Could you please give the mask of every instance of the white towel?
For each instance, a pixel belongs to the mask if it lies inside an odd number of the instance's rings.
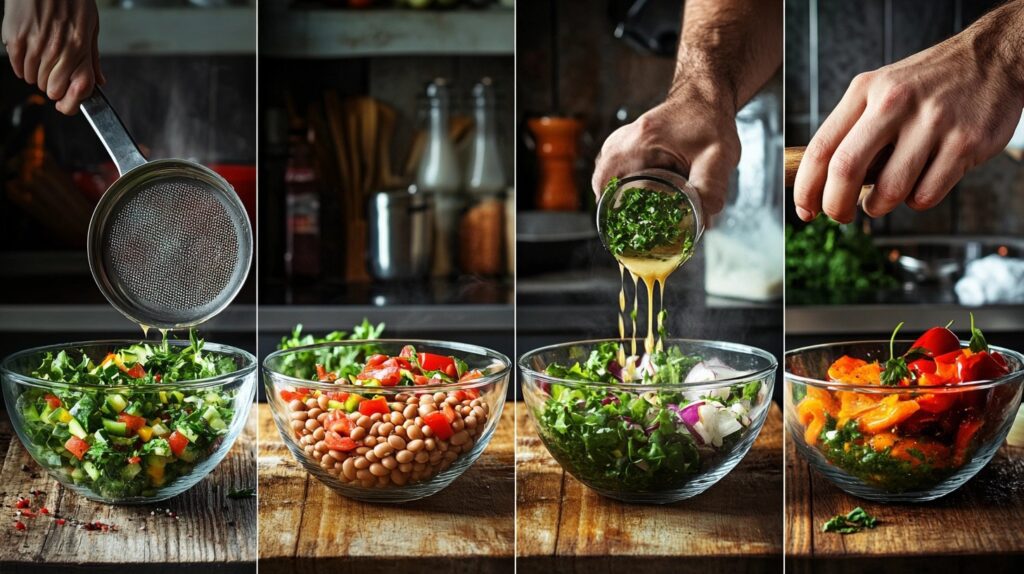
[[[1024,260],[1000,256],[993,254],[969,263],[964,276],[956,283],[955,290],[960,303],[967,306],[978,306],[986,304],[1024,304]]]

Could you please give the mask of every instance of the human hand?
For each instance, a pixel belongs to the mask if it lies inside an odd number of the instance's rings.
[[[5,0],[4,18],[0,32],[15,74],[29,83],[37,86],[56,102],[56,109],[69,116],[76,113],[81,102],[91,94],[95,85],[106,83],[100,67],[97,45],[99,26],[97,7],[94,0]]]
[[[874,189],[863,198],[862,207],[867,216],[876,217],[889,213],[902,202],[918,211],[936,206],[968,170],[1000,153],[1009,141],[1024,109],[1024,69],[1022,65],[1020,40],[1024,23],[1024,2],[1018,1],[993,12],[960,34],[936,46],[878,70],[856,76],[841,101],[810,141],[794,181],[794,199],[799,217],[808,222],[822,211],[837,222],[852,222],[866,172],[883,148],[894,147],[878,176]]]
[[[730,174],[740,158],[740,145],[735,122],[735,99],[723,96],[718,90],[704,90],[694,86],[687,86],[675,92],[663,103],[650,110],[631,123],[619,128],[606,139],[598,156],[592,181],[593,190],[598,196],[612,177],[622,177],[641,170],[658,168],[670,170],[686,177],[699,194],[704,212],[709,216],[720,212],[724,206]]]

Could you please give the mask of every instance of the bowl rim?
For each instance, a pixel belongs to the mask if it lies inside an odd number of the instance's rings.
[[[539,354],[575,345],[594,345],[610,342],[626,342],[630,339],[618,338],[593,339],[561,343],[540,347],[523,354],[518,361],[518,365],[523,374],[542,379],[546,382],[577,388],[601,388],[635,392],[691,391],[720,388],[764,379],[770,375],[774,376],[778,366],[778,361],[772,353],[759,348],[739,343],[700,339],[668,338],[663,340],[666,346],[673,343],[685,343],[705,346],[721,350],[741,352],[754,355],[769,361],[769,365],[765,368],[729,378],[712,381],[684,383],[652,383],[648,384],[616,382],[583,381],[558,378],[536,370],[529,366],[528,359]]]
[[[375,391],[379,393],[387,391],[417,393],[471,389],[504,380],[507,384],[508,376],[512,369],[512,362],[506,355],[488,348],[467,343],[422,339],[370,339],[323,342],[286,349],[276,350],[265,357],[261,365],[262,370],[272,379],[273,384],[283,382],[304,388],[335,392],[364,393]],[[502,365],[502,370],[469,381],[450,383],[439,383],[411,386],[365,386],[334,382],[325,382],[303,379],[274,370],[268,365],[272,360],[287,354],[329,347],[363,346],[368,344],[391,344],[395,345],[430,346],[480,355],[499,361]]]
[[[865,340],[845,341],[816,344],[786,351],[784,355],[784,380],[832,390],[849,390],[879,394],[892,393],[904,393],[918,391],[933,393],[959,392],[968,389],[982,389],[998,386],[1019,378],[1024,374],[1024,369],[1013,371],[997,379],[984,380],[961,383],[948,383],[940,385],[924,386],[916,384],[904,386],[887,386],[867,384],[852,384],[835,381],[829,381],[793,374],[786,367],[785,362],[789,357],[802,353],[847,345],[872,344],[880,344],[886,349],[891,341],[887,339],[869,339]],[[1010,356],[1024,365],[1024,354],[997,345],[989,345],[989,350]],[[896,339],[893,343],[904,343],[912,345],[915,340],[905,339]],[[969,346],[969,342],[960,340],[961,349]]]
[[[147,392],[155,392],[180,389],[184,390],[203,389],[222,385],[232,380],[242,378],[254,372],[258,364],[255,356],[247,351],[233,346],[204,341],[202,350],[240,357],[245,361],[244,366],[232,372],[211,377],[170,382],[112,385],[87,383],[73,383],[41,379],[15,371],[10,367],[14,361],[37,353],[74,350],[83,352],[86,347],[106,346],[115,349],[119,349],[136,344],[155,344],[146,340],[141,341],[130,339],[105,339],[46,345],[26,349],[10,354],[0,362],[0,375],[14,380],[19,384],[47,388],[100,391],[107,392],[130,391],[134,393]],[[185,347],[191,342],[183,339],[166,339],[166,343],[173,346]]]

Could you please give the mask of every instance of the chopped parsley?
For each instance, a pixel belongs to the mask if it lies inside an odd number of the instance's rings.
[[[851,534],[859,532],[865,528],[874,529],[878,523],[877,519],[869,514],[862,507],[857,507],[846,514],[840,514],[833,517],[826,522],[822,528],[822,532],[833,532],[841,534]]]
[[[683,237],[682,221],[689,213],[689,208],[681,205],[675,194],[662,192],[640,187],[634,187],[623,191],[617,207],[609,209],[605,226],[609,250],[617,257],[626,253],[647,254],[660,248],[673,247],[683,243],[683,252],[692,251],[693,239],[689,235]],[[615,193],[619,184],[617,178],[613,178],[606,187],[604,193]]]

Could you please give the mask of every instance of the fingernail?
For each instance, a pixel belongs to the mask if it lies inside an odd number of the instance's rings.
[[[801,207],[797,206],[796,209],[798,217],[803,221],[810,221],[813,214],[809,211]]]

